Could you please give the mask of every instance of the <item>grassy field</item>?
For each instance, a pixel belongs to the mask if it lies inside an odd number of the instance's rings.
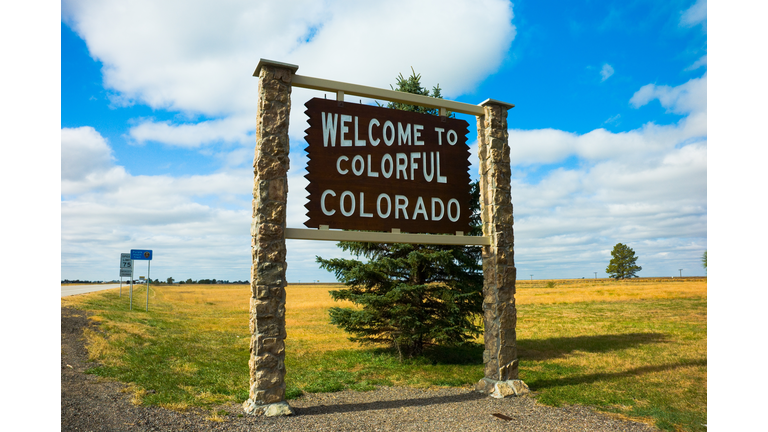
[[[622,281],[582,279],[547,281],[517,281],[519,376],[530,386],[539,402],[550,405],[584,404],[608,413],[651,423],[665,430],[706,431],[707,369],[707,279],[671,279]],[[120,299],[117,289],[60,299],[62,304],[90,311],[101,326],[86,334],[90,357],[103,365],[90,370],[96,375],[128,383],[136,404],[156,404],[174,409],[193,407],[212,408],[223,402],[240,402],[248,398],[248,285],[162,285],[150,287],[150,312],[144,312],[145,287],[134,287],[134,310],[129,312],[126,291]],[[420,358],[399,363],[394,352],[350,343],[342,331],[328,324],[328,308],[336,306],[327,293],[334,285],[290,285],[287,290],[286,318],[288,337],[286,341],[287,397],[294,398],[305,392],[336,391],[347,388],[364,391],[379,385],[418,386],[471,386],[483,376],[481,343],[461,349],[433,349]]]

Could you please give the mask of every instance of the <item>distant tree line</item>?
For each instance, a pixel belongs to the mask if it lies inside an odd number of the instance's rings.
[[[180,280],[178,281],[171,277],[168,277],[166,281],[162,282],[156,279],[152,283],[158,284],[162,283],[171,284],[175,283],[178,284],[249,284],[249,281],[231,281],[227,280],[207,279],[201,279],[196,281],[190,278],[185,281]]]
[[[189,278],[185,281],[180,281],[174,282],[174,278],[170,277],[162,283],[158,278],[152,281],[153,284],[171,284],[175,283],[180,284],[249,284],[249,281],[235,281],[211,279],[202,279],[195,281]],[[61,280],[61,284],[86,284],[103,283],[106,281],[99,281],[81,280],[77,279],[73,280],[65,279]],[[136,284],[141,283],[145,283],[145,280],[136,279],[134,282]],[[130,283],[130,280],[123,280],[124,283]],[[117,283],[119,280],[112,280],[111,282]]]
[[[60,282],[63,284],[75,284],[73,283],[80,284],[86,284],[99,283],[103,283],[103,281],[99,281],[81,280],[78,279],[74,280],[65,279]]]

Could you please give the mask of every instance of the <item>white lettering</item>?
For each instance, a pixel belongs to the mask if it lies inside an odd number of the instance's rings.
[[[442,128],[437,128],[436,126],[435,131],[439,132],[438,133],[438,145],[442,145],[442,134],[444,131],[444,129]]]
[[[449,145],[453,146],[454,145],[456,144],[458,139],[457,134],[454,130],[449,130],[447,134],[447,138]],[[453,137],[453,139],[450,138]]]
[[[347,156],[343,155],[337,159],[336,168],[337,166],[337,172],[342,175],[344,175],[348,173],[348,170],[342,170],[340,164],[342,160],[346,160],[347,161],[349,160]]]
[[[341,195],[339,203],[339,206],[342,214],[347,217],[351,216],[354,212],[355,206],[355,199],[353,193],[349,191],[344,191]],[[351,208],[349,211],[345,211],[344,200],[345,196],[348,196],[351,200]]]
[[[423,164],[423,169],[424,177],[427,182],[431,182],[433,178],[435,171],[435,163],[434,152],[430,152],[431,162],[431,169],[429,174],[427,174],[426,152],[422,154]]]
[[[365,164],[362,156],[360,155],[355,155],[352,161],[352,168],[353,172],[356,176],[360,176],[364,172]],[[359,160],[359,169],[356,168],[357,166],[356,162],[358,162]]]
[[[402,171],[404,180],[408,179],[406,170],[408,163],[408,156],[404,153],[396,153],[396,179],[400,179],[400,172]]]
[[[321,196],[321,209],[323,213],[327,216],[332,216],[335,212],[335,210],[328,211],[325,205],[325,200],[327,195],[331,195],[335,197],[336,193],[332,190],[325,190]]]
[[[416,207],[413,214],[413,219],[415,220],[416,219],[418,214],[422,213],[424,217],[424,220],[429,220],[426,211],[424,202],[421,196],[419,196],[417,202]]]
[[[410,152],[410,176],[411,180],[415,179],[414,175],[414,171],[418,168],[418,162],[415,161],[415,159],[419,159],[421,157],[421,153],[416,152],[412,152],[411,154]]]
[[[379,217],[383,219],[388,218],[391,212],[392,205],[390,197],[387,194],[383,193],[378,196],[377,201],[377,213]],[[381,208],[381,204],[382,198],[386,199],[387,203],[387,210],[385,214],[382,213]]]
[[[437,182],[440,183],[447,183],[447,179],[445,176],[441,176],[440,171],[440,153],[436,151],[437,157],[437,169],[436,173],[437,177]]]
[[[344,139],[345,134],[349,132],[349,128],[345,124],[351,121],[352,117],[349,115],[343,115],[342,113],[341,118],[340,145],[343,147],[352,147],[352,141]]]
[[[385,178],[390,178],[393,172],[394,168],[394,163],[391,155],[390,154],[386,154],[382,157],[381,166],[381,171]],[[389,163],[389,170],[386,169],[385,164],[386,161],[390,162]]]
[[[448,209],[447,208],[448,217],[451,222],[455,222],[459,219],[460,211],[460,206],[458,200],[454,199],[450,199],[447,205]],[[456,210],[455,217],[451,217],[451,204],[455,204]]]
[[[399,210],[402,210],[404,219],[408,219],[407,209],[408,201],[407,197],[400,195],[395,195],[395,219],[399,219]]]
[[[365,146],[367,141],[358,139],[358,118],[356,115],[354,118],[354,130],[355,146]]]
[[[411,145],[411,124],[406,124],[404,130],[402,124],[398,121],[398,144],[399,146],[406,142],[407,145]]]
[[[383,132],[382,136],[386,145],[388,146],[392,146],[395,140],[395,128],[392,122],[388,120],[384,123]],[[391,130],[391,138],[387,139],[387,129]]]
[[[371,170],[372,165],[371,160],[371,155],[367,155],[367,168],[368,166],[367,175],[369,177],[378,177],[379,175],[379,173]]]
[[[368,133],[368,137],[370,142],[372,146],[376,146],[378,145],[380,141],[378,138],[374,140],[373,137],[373,125],[380,126],[380,124],[378,120],[374,118],[369,122]]]
[[[434,221],[438,221],[442,219],[444,214],[444,205],[441,199],[436,197],[433,197],[431,201],[432,219]],[[436,216],[436,211],[435,204],[439,202],[440,208],[440,215]]]
[[[394,195],[394,206],[392,197],[386,193],[382,193],[377,196],[375,214],[381,219],[387,219],[392,215],[394,207],[394,219],[419,220],[421,215],[424,221],[441,221],[445,215],[452,222],[456,222],[460,219],[461,209],[458,199],[452,198],[446,204],[440,197],[430,197],[431,203],[431,212],[427,211],[425,198],[421,196],[416,197],[416,203],[409,218],[409,198],[404,195]],[[347,191],[341,193],[338,203],[338,209],[344,217],[354,217],[358,204],[355,194],[358,192]],[[334,197],[338,196],[333,190],[328,189],[321,194],[321,209],[324,215],[331,216],[336,213],[336,209],[329,210],[328,196]],[[359,192],[359,213],[358,216],[362,218],[374,218],[374,213],[365,212],[365,192]]]
[[[364,193],[360,191],[360,217],[373,217],[373,213],[365,213],[364,208]]]
[[[326,119],[325,112],[321,112],[322,125],[323,133],[323,137],[324,147],[328,147],[329,139],[330,141],[331,147],[335,147],[335,143],[336,137],[338,114],[327,113],[327,121]]]
[[[421,136],[421,132],[425,126],[417,124],[413,126],[413,131],[414,135],[413,137],[414,145],[420,146],[419,145],[423,146],[424,145],[424,141],[419,139]]]

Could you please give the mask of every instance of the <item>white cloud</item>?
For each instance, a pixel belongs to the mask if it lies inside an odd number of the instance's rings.
[[[610,65],[606,63],[602,67],[601,71],[600,72],[601,78],[601,82],[603,82],[613,75],[614,73],[614,68]]]
[[[513,172],[512,196],[515,214],[515,258],[520,277],[527,277],[530,272],[549,277],[591,277],[594,270],[603,278],[605,266],[608,261],[611,248],[618,242],[630,244],[636,251],[646,269],[642,276],[675,275],[680,266],[695,274],[700,268],[699,257],[706,248],[707,226],[707,180],[706,75],[675,87],[651,85],[642,87],[632,98],[631,103],[638,108],[657,98],[669,111],[688,114],[674,125],[647,124],[640,128],[626,132],[613,133],[600,128],[582,135],[551,129],[509,131]],[[527,180],[527,175],[535,172],[539,164],[560,163],[575,155],[579,163],[572,167],[562,167],[549,171],[538,181]]]
[[[707,65],[707,55],[705,55],[701,57],[691,65],[689,67],[685,68],[685,71],[691,71]]]
[[[253,116],[231,116],[223,119],[206,121],[197,123],[177,124],[166,122],[145,121],[133,127],[129,131],[130,137],[140,144],[152,141],[185,148],[196,148],[208,144],[218,142],[246,144],[251,145],[254,139],[253,132],[255,125]]]
[[[703,23],[706,31],[707,11],[707,0],[698,0],[689,8],[681,13],[680,25],[687,27],[691,27]]]
[[[82,127],[80,128],[65,128],[61,130],[61,174],[62,180],[81,180],[90,174],[108,171],[111,167],[113,158],[111,150],[104,138],[91,127]]]
[[[706,112],[707,104],[707,75],[700,78],[693,79],[684,84],[674,87],[664,85],[660,86],[653,84],[649,84],[644,86],[634,94],[630,100],[630,104],[636,108],[643,106],[653,100],[658,99],[662,106],[670,112],[678,114],[688,114]]]
[[[111,158],[112,151],[105,139],[92,126],[74,129],[62,128],[61,156],[62,160],[61,242],[62,278],[81,279],[84,273],[95,279],[111,280],[118,278],[116,262],[120,254],[138,248],[154,249],[151,278],[206,278],[246,280],[249,276],[250,256],[251,191],[253,183],[253,169],[231,169],[213,174],[175,177],[165,175],[133,176]],[[293,263],[288,275],[290,280],[311,279],[332,280],[331,276],[314,265],[315,254],[330,257],[346,256],[331,242],[316,243],[311,247],[293,245],[290,254]],[[306,181],[300,174],[292,173],[289,180],[290,199],[288,213],[288,226],[300,227],[304,220],[303,198]],[[311,268],[304,269],[296,265],[303,262],[312,262]]]
[[[453,98],[469,90],[499,67],[516,34],[511,3],[502,0],[412,2],[408,0],[381,2],[336,1],[332,2],[292,1],[290,7],[272,2],[233,1],[216,4],[202,1],[163,1],[139,0],[128,2],[115,0],[62,2],[62,17],[86,42],[92,56],[102,62],[105,87],[117,92],[116,99],[121,103],[142,102],[155,109],[166,109],[221,118],[198,125],[145,122],[131,130],[131,136],[140,142],[154,140],[177,146],[198,147],[216,141],[242,141],[255,126],[241,119],[255,118],[257,79],[251,76],[260,57],[299,65],[299,74],[386,88],[400,72],[407,73],[410,66],[436,83],[449,90],[444,97]],[[301,105],[318,92],[295,89],[292,97],[294,105]],[[413,38],[414,30],[423,35],[440,35],[449,27],[453,36],[449,42],[437,43],[433,37]],[[298,121],[303,110],[293,110],[292,124],[297,125]],[[291,136],[303,136],[300,127],[293,126]]]

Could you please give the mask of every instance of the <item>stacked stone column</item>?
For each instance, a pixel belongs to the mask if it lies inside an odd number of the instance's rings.
[[[285,234],[287,194],[288,190],[287,173],[289,166],[289,140],[288,131],[290,111],[291,80],[298,66],[261,60],[254,75],[259,77],[257,111],[256,144],[254,163],[253,211],[251,228],[252,242],[251,294],[250,305],[250,386],[249,399],[242,404],[247,414],[272,416],[292,414],[292,410],[285,401],[285,319],[286,255]]]
[[[508,142],[507,111],[512,105],[492,100],[482,103],[486,114],[477,118],[480,170],[480,186],[483,234],[491,239],[491,245],[483,247],[483,262],[484,284],[483,288],[484,336],[485,347],[484,354],[485,376],[476,386],[477,390],[498,397],[527,393],[527,386],[518,379],[518,365],[516,341],[516,319],[515,292],[516,270],[514,264],[513,206],[511,200],[511,185],[510,150]]]

